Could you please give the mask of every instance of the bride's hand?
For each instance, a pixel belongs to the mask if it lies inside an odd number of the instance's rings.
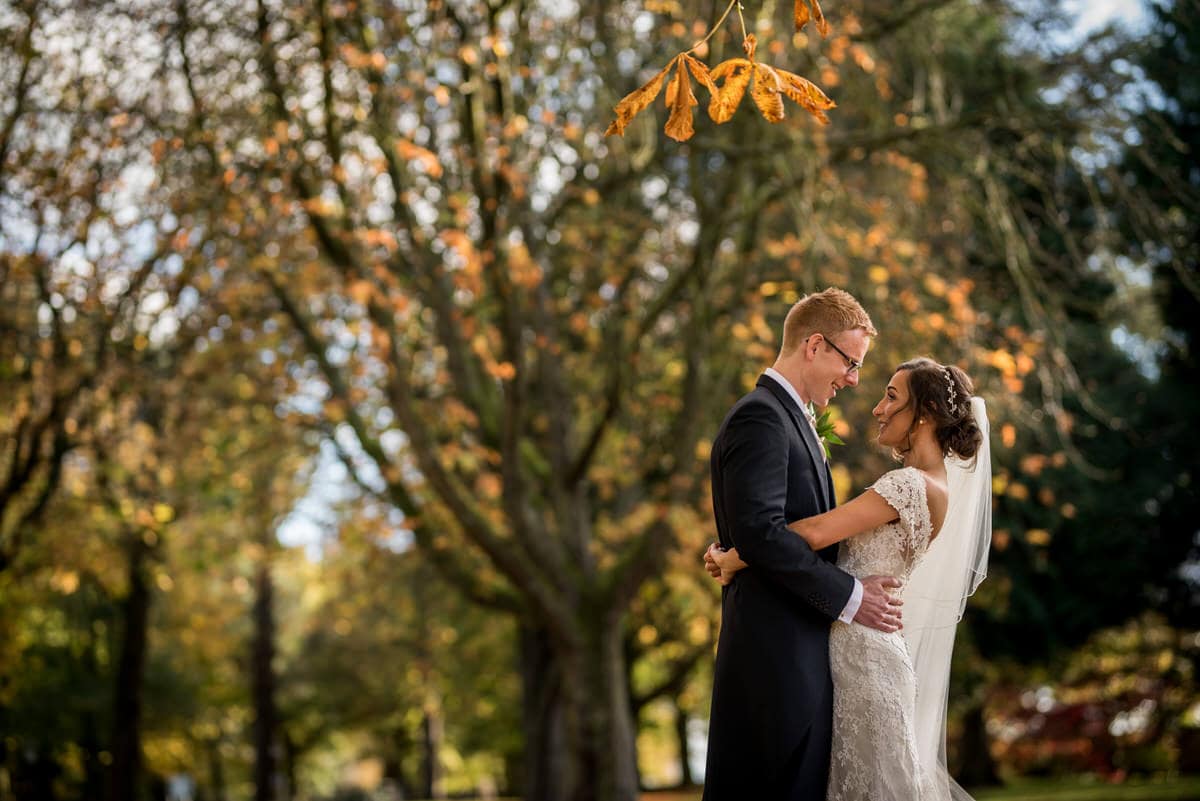
[[[713,543],[706,552],[704,558],[706,568],[713,577],[717,579],[722,586],[728,585],[733,579],[736,573],[748,565],[741,560],[736,549],[723,550],[718,544]]]

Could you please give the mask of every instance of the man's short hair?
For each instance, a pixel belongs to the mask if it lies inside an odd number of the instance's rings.
[[[806,295],[793,305],[785,318],[781,351],[782,355],[790,355],[808,338],[815,333],[820,333],[829,339],[845,331],[862,328],[869,337],[876,337],[877,333],[868,314],[854,297],[846,291],[831,287],[821,292]]]

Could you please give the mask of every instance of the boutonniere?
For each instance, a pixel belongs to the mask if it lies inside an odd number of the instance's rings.
[[[810,402],[809,410],[815,420],[815,427],[817,435],[825,454],[827,461],[831,456],[830,445],[845,445],[844,441],[836,434],[830,408],[826,407],[818,416],[814,406]]]

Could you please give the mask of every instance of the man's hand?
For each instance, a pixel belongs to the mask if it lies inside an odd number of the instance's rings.
[[[893,632],[902,628],[901,619],[901,600],[891,595],[888,590],[901,587],[901,583],[896,578],[889,576],[871,576],[861,580],[863,587],[863,599],[853,622],[887,633]]]
[[[714,556],[714,549],[718,551],[722,548],[718,543],[711,543],[704,553],[703,558],[704,566],[707,572],[715,579],[720,579],[721,573],[721,568],[717,563]]]

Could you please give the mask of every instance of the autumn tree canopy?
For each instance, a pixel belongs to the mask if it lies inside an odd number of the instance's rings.
[[[859,296],[880,328],[857,391],[840,395],[828,418],[846,444],[831,453],[843,500],[890,466],[870,444],[870,409],[894,364],[921,352],[965,367],[990,405],[997,442],[994,572],[970,608],[959,713],[985,739],[984,707],[997,664],[1015,675],[1152,606],[1184,619],[1193,603],[1175,569],[1187,556],[1194,483],[1187,424],[1194,260],[1186,223],[1196,195],[1182,143],[1192,141],[1191,107],[1121,103],[1148,80],[1186,101],[1191,84],[1170,65],[1188,50],[1178,22],[1142,43],[1105,31],[1055,50],[1053,14],[953,0],[880,7],[864,3],[408,2],[182,0],[172,4],[18,4],[4,18],[0,166],[0,607],[0,671],[0,722],[33,758],[0,749],[0,769],[42,787],[58,769],[86,796],[115,775],[102,765],[132,718],[143,724],[118,761],[127,778],[202,763],[205,788],[318,785],[321,750],[352,741],[408,789],[447,788],[438,754],[465,752],[455,782],[496,775],[527,798],[634,798],[640,781],[635,740],[661,700],[673,708],[677,737],[707,712],[706,660],[719,621],[697,557],[712,534],[706,451],[725,410],[774,358],[783,313],[802,293],[838,284]],[[275,541],[276,528],[310,480],[320,495],[319,459],[340,463],[352,491],[321,524],[325,558],[314,564]],[[38,698],[61,690],[76,723],[35,711]],[[1131,591],[1096,600],[1095,587],[1121,584]]]

